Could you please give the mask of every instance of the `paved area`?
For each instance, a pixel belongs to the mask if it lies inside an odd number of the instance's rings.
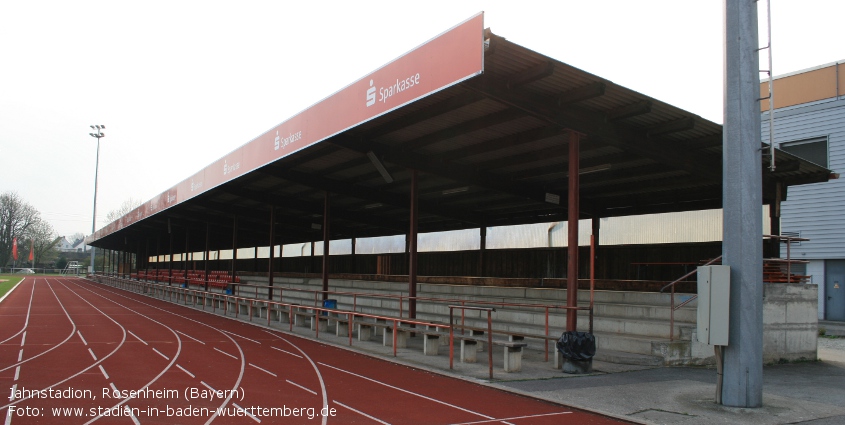
[[[765,366],[764,371],[764,407],[755,409],[731,408],[715,404],[716,369],[700,367],[660,367],[632,366],[594,361],[594,373],[588,376],[576,376],[565,374],[553,368],[551,362],[546,362],[543,350],[528,350],[524,355],[522,372],[505,374],[502,370],[502,353],[495,346],[493,352],[494,378],[490,380],[486,351],[479,353],[478,364],[463,364],[459,362],[457,348],[454,369],[448,369],[448,347],[442,347],[440,356],[422,356],[421,338],[411,338],[408,348],[398,350],[397,358],[392,356],[393,347],[384,347],[376,341],[364,342],[354,340],[351,349],[392,359],[397,362],[517,392],[534,397],[607,414],[614,417],[649,424],[797,424],[820,425],[845,424],[845,337],[819,337],[819,361]],[[347,339],[321,333],[320,341],[350,349]],[[297,334],[313,336],[313,331],[300,327],[294,329]]]
[[[575,376],[562,373],[545,360],[544,350],[535,348],[524,353],[522,371],[518,373],[504,373],[502,368],[503,358],[501,347],[493,347],[493,380],[489,376],[488,352],[479,352],[477,363],[460,363],[456,345],[454,368],[449,369],[448,346],[442,347],[438,356],[423,356],[421,338],[410,338],[408,347],[399,349],[395,358],[392,347],[384,347],[377,336],[365,342],[355,339],[350,347],[348,337],[337,337],[331,332],[320,332],[319,341],[330,345],[387,359],[418,368],[520,393],[534,397],[606,414],[621,419],[648,424],[796,424],[821,425],[845,424],[845,337],[829,336],[819,338],[818,361],[765,366],[764,371],[764,405],[760,408],[731,408],[715,404],[715,369],[700,367],[664,367],[630,366],[596,361],[593,365],[594,373],[587,376]],[[836,335],[837,330],[845,330],[845,324],[824,322],[828,335]],[[313,339],[316,333],[305,327],[294,327],[294,333]],[[288,330],[290,325],[276,322],[271,327]],[[265,325],[267,320],[253,319]]]

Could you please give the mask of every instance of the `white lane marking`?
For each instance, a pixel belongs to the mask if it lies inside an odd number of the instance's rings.
[[[35,281],[33,281],[32,289],[31,291],[29,305],[26,316],[25,322],[22,328],[18,332],[2,341],[0,341],[0,345],[12,339],[22,332],[24,332],[28,325],[29,320],[31,311],[32,303],[34,297]],[[20,284],[24,282],[25,278],[17,285],[16,285],[9,291],[4,295],[0,297],[0,301],[1,301],[11,294],[14,290],[21,286]]]
[[[133,333],[131,331],[127,330],[128,333],[137,339],[145,345],[149,345],[148,343]],[[131,309],[130,311],[132,311]],[[146,317],[145,315],[144,317]]]
[[[19,351],[19,355],[17,361],[20,362],[21,362],[23,355],[23,349],[20,349]]]
[[[276,374],[271,372],[256,365],[251,363],[249,363],[249,365],[268,374],[274,376],[272,377],[277,377],[277,375]]]
[[[247,415],[255,421],[259,423],[261,423],[261,420],[253,415],[248,411],[237,404],[233,402],[232,405],[236,407],[238,409],[242,411],[243,411],[243,413]]]
[[[98,359],[94,353],[93,352],[91,348],[88,348],[88,350],[90,354],[95,361],[98,360]]]
[[[58,348],[70,339],[77,329],[75,322],[71,319],[69,314],[64,306],[59,299],[48,280],[47,285],[55,297],[71,325],[72,325],[72,329],[68,335],[64,340],[48,349],[26,360],[27,363]],[[0,372],[3,372],[19,365],[21,361],[18,360],[19,363],[10,365],[1,369]],[[28,326],[29,316],[30,314],[28,309],[27,318],[27,325],[24,327]],[[7,341],[14,337],[14,336],[0,342],[2,343]],[[0,409],[8,407],[8,404],[0,407]],[[20,286],[19,282],[12,290]],[[12,292],[11,291],[6,293],[7,295]],[[33,284],[33,292],[34,290],[34,282]],[[31,298],[30,303],[33,302]],[[23,331],[19,331],[18,334],[22,332]]]
[[[212,387],[208,384],[201,380],[201,384],[208,388],[210,390],[215,393],[217,393],[217,390]]]
[[[135,425],[140,425],[140,421],[135,417],[134,413],[131,408],[128,409],[130,417]]]
[[[119,393],[119,391],[113,382],[111,382],[110,384],[111,388],[115,391],[113,392]]]
[[[220,348],[214,347],[213,346],[214,350],[215,350],[232,358],[238,360],[238,357],[235,356],[224,351],[219,349]]]
[[[279,348],[271,346],[270,348],[274,349],[287,354],[300,358],[302,358],[302,356],[296,354]]]
[[[170,358],[164,354],[160,352],[160,351],[153,347],[152,349],[158,354],[167,360],[170,360]]]
[[[285,381],[293,385],[310,393],[316,396],[317,394],[316,392],[305,387],[289,380],[287,380]]]
[[[14,381],[17,381],[19,378],[20,370],[20,366],[17,366],[16,369],[14,377]]]
[[[231,335],[236,336],[243,339],[253,342],[260,345],[262,343],[261,342],[246,337],[229,331],[223,330],[221,331]]]
[[[189,335],[188,335],[181,331],[177,330],[176,331],[176,332],[182,335],[199,343],[205,345],[205,342],[199,340]]]
[[[102,373],[107,380],[111,378],[109,376],[106,372],[102,365],[98,365],[99,368]]]
[[[25,330],[23,333],[21,344],[21,348],[22,347],[25,345],[26,335],[27,337],[27,333]]]
[[[573,412],[556,412],[554,413],[540,414],[534,415],[530,415],[514,417],[503,418],[499,418],[488,420],[469,422],[457,423],[451,425],[468,425],[483,424],[513,420],[533,418],[549,416],[570,414]]]
[[[323,402],[322,405],[323,408],[328,408],[328,398],[325,383],[321,373],[315,362],[310,358],[306,352],[296,345],[290,342],[290,341],[275,333],[267,332],[277,338],[282,340],[300,352],[303,357],[308,360],[318,378],[321,390],[321,394]],[[322,416],[321,421],[321,425],[326,425],[328,420],[328,416]]]
[[[17,383],[15,383],[11,388],[11,395],[14,395],[16,391],[17,387]],[[15,400],[11,397],[9,397],[11,401]]]
[[[12,411],[11,407],[7,409],[7,412],[5,421],[5,425],[11,425]]]
[[[190,372],[178,364],[176,366],[192,378],[195,378],[195,375]]]
[[[337,401],[338,400],[333,400],[334,403],[354,412],[359,414],[372,420],[385,425],[392,425],[389,423],[381,420],[370,415],[353,408]]]
[[[87,346],[88,344],[84,337],[82,335],[80,331],[78,330],[77,329],[77,334],[84,344],[85,345]]]
[[[458,406],[439,400],[408,390],[391,385],[362,375],[320,362],[319,364],[360,378],[403,392],[450,407],[469,413],[474,414],[489,419],[495,419],[492,417]]]

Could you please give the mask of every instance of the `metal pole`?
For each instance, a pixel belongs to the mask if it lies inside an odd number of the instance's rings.
[[[271,205],[270,210],[270,227],[269,231],[270,235],[269,253],[268,272],[268,299],[273,300],[274,270],[274,258],[275,228],[275,207]]]
[[[329,246],[330,244],[329,228],[330,220],[329,213],[330,215],[330,194],[327,190],[324,195],[323,233],[323,247],[322,270],[322,287],[323,295],[322,299],[324,300],[328,299],[328,272],[329,262],[328,258],[330,254]]]
[[[97,132],[95,133],[89,133],[90,136],[97,138],[97,146],[95,168],[95,177],[94,190],[93,207],[92,230],[92,236],[96,231],[96,210],[98,186],[98,168],[99,160],[100,140],[105,134],[100,130],[105,129],[105,125],[93,125],[89,126]],[[89,269],[92,273],[94,272],[95,250],[92,246],[91,249],[91,256]]]
[[[579,153],[580,135],[575,132],[569,132],[569,146],[568,169],[569,174],[568,195],[568,237],[567,252],[568,256],[567,275],[567,308],[567,324],[566,331],[577,331],[577,310],[572,307],[577,307],[578,274],[578,234],[580,186],[579,181]]]
[[[418,261],[417,255],[418,247],[417,241],[418,221],[418,204],[417,200],[418,190],[418,174],[417,170],[412,170],[411,175],[410,212],[409,252],[409,289],[408,310],[409,318],[416,318],[416,296]]]
[[[734,407],[762,407],[763,288],[762,281],[762,171],[760,129],[758,34],[756,2],[748,0],[724,0],[725,29],[725,67],[723,152],[723,264],[731,267],[730,274],[729,343],[724,354],[724,379],[722,391],[722,404]]]

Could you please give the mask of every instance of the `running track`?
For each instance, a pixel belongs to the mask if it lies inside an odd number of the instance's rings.
[[[403,366],[287,334],[74,278],[26,278],[0,305],[0,381],[5,395],[0,401],[0,425],[38,424],[258,424],[621,424],[626,422]]]

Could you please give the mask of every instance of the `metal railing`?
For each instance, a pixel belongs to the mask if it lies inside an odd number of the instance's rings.
[[[669,337],[670,341],[674,341],[674,315],[675,311],[685,306],[699,297],[696,293],[678,305],[675,305],[675,286],[680,282],[697,273],[697,269],[684,275],[661,288],[660,293],[664,292],[667,288],[671,288],[670,328]],[[771,235],[764,235],[763,238],[777,240],[782,242],[785,241],[787,248],[787,259],[781,259],[777,258],[769,259],[764,259],[764,262],[775,262],[786,263],[787,267],[787,283],[792,283],[791,263],[808,263],[804,260],[795,260],[791,259],[791,251],[790,247],[793,242],[809,241],[810,239],[791,236]],[[707,266],[717,262],[721,261],[722,257],[721,255],[702,265]]]

